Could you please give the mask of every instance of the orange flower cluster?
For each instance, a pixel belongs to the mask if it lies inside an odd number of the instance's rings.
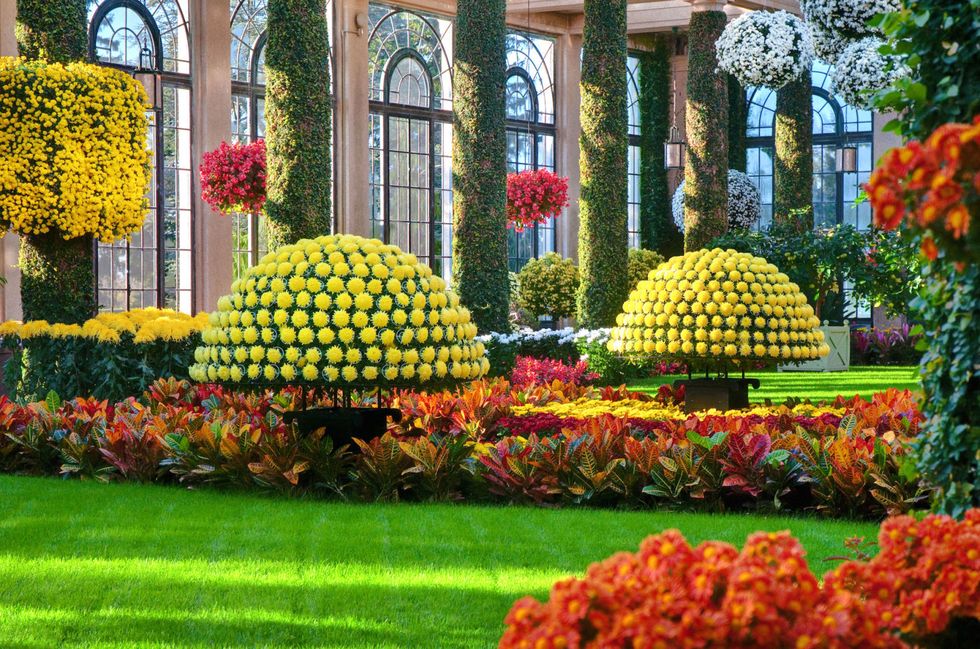
[[[801,544],[787,533],[753,533],[741,552],[726,543],[706,542],[693,549],[677,530],[646,538],[637,554],[621,553],[591,567],[584,579],[570,579],[556,583],[547,604],[528,597],[517,601],[506,619],[507,628],[499,644],[501,649],[652,648],[806,649],[811,648],[899,648],[943,631],[954,617],[979,616],[980,546],[980,510],[973,510],[961,524],[945,517],[931,516],[919,524],[909,517],[899,517],[884,523],[880,536],[881,554],[869,562],[848,562],[827,576],[822,587],[809,569]]]
[[[938,258],[941,246],[955,262],[963,262],[980,257],[980,246],[969,241],[971,221],[980,211],[980,115],[971,124],[952,123],[941,126],[923,143],[915,141],[887,152],[865,187],[874,211],[875,225],[885,229],[895,229],[905,221],[906,225],[921,235],[921,248],[924,255],[932,261]]]

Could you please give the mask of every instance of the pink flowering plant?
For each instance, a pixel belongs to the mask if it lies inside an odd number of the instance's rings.
[[[526,356],[518,356],[511,377],[511,384],[516,388],[521,389],[543,385],[549,385],[556,381],[576,386],[588,385],[600,378],[598,374],[590,371],[587,361],[581,360],[575,363],[545,358],[537,358]]]
[[[215,150],[204,154],[200,168],[202,196],[205,202],[215,210],[226,215],[237,213],[262,213],[266,199],[266,147],[263,139],[247,144],[231,144],[224,142]]]
[[[508,227],[520,232],[537,224],[546,223],[549,219],[559,216],[564,208],[568,206],[568,179],[560,176],[546,169],[539,169],[509,174],[507,181],[507,213]]]

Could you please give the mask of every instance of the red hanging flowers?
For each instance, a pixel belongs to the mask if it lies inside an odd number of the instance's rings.
[[[229,144],[223,141],[218,149],[204,154],[199,168],[203,200],[216,211],[226,215],[234,213],[257,213],[263,210],[266,199],[266,149],[264,139],[247,144]]]
[[[865,187],[874,211],[875,224],[885,229],[894,229],[903,223],[919,237],[923,255],[934,262],[943,250],[951,260],[960,264],[980,259],[980,237],[975,229],[971,233],[971,222],[980,212],[980,115],[971,124],[946,124],[937,129],[924,143],[915,141],[887,152]]]
[[[559,216],[564,208],[568,206],[568,180],[546,169],[540,169],[509,174],[507,180],[507,210],[508,227],[520,232],[533,225],[546,223],[549,219]]]

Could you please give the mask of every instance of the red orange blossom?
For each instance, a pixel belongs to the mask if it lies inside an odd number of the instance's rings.
[[[949,123],[941,126],[923,143],[915,141],[887,152],[865,187],[873,207],[875,224],[884,229],[895,229],[903,223],[921,238],[921,250],[926,257],[935,261],[942,250],[946,250],[951,260],[962,263],[980,258],[980,249],[975,232],[971,237],[971,225],[980,212],[980,115],[970,124]]]

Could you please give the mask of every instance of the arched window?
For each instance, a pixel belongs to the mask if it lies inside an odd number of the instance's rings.
[[[268,19],[267,12],[267,0],[230,0],[231,18],[231,58],[232,99],[231,120],[233,141],[244,144],[265,137],[265,97],[266,91],[265,58]],[[257,214],[238,214],[233,216],[233,277],[238,278],[268,250],[266,220]],[[333,0],[327,0],[326,5],[328,31],[332,45]],[[332,46],[331,48],[331,69],[333,69]]]
[[[629,142],[628,153],[628,235],[630,248],[640,248],[640,206],[641,202],[640,185],[641,161],[641,125],[639,99],[640,95],[640,70],[638,57],[629,56],[627,60],[627,108]]]
[[[554,60],[554,42],[547,38],[527,33],[511,32],[506,37],[506,126],[508,172],[518,172],[533,169],[555,170],[555,125],[553,76]],[[555,226],[553,220],[546,224],[536,225],[520,233],[508,230],[509,264],[511,271],[517,272],[529,261],[555,249]]]
[[[369,10],[370,135],[372,210],[371,218],[373,235],[412,253],[447,280],[451,277],[452,223],[452,61],[450,48],[453,41],[452,22],[436,16],[372,3]]]
[[[191,142],[191,74],[187,0],[89,0],[89,55],[93,61],[132,72],[137,69],[155,70],[160,84],[158,103],[148,112],[151,124],[150,141],[153,152],[153,174],[149,200],[150,208],[145,226],[128,241],[98,245],[97,256],[98,300],[100,308],[115,311],[151,306],[169,307],[189,312],[192,308],[193,287],[192,240],[193,204]]]

